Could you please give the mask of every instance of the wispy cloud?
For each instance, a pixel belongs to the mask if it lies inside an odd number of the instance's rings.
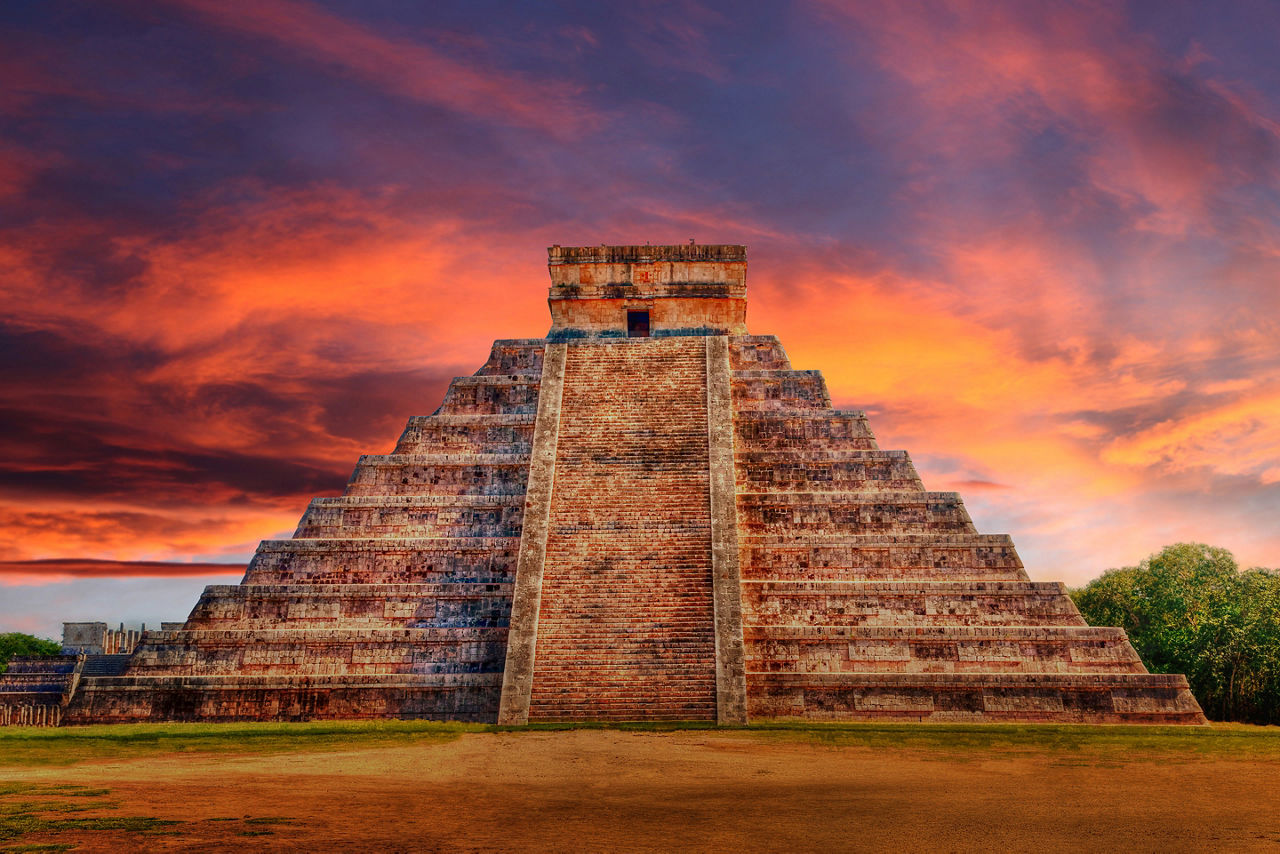
[[[82,578],[104,578],[108,579],[205,577],[215,575],[242,576],[244,571],[243,565],[231,564],[136,561],[117,561],[78,559],[49,559],[32,561],[0,561],[0,585],[35,585],[66,582]]]
[[[461,60],[424,41],[393,37],[330,12],[308,0],[262,0],[246,6],[232,6],[213,0],[172,0],[177,4],[228,30],[247,34],[285,47],[325,68],[357,77],[408,98],[443,107],[461,114],[537,129],[557,137],[574,137],[598,125],[598,117],[579,100],[583,84],[553,79],[534,79],[519,72],[498,70],[485,63]]]

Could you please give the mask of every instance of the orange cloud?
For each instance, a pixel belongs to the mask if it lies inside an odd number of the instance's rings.
[[[292,498],[279,511],[261,506],[239,507],[223,504],[215,517],[201,516],[202,508],[180,502],[163,511],[125,504],[95,508],[37,501],[21,508],[0,505],[0,560],[19,561],[62,559],[69,555],[92,555],[103,559],[185,561],[196,555],[232,559],[251,554],[260,539],[291,534],[305,504],[305,499]]]
[[[1280,389],[1270,387],[1185,417],[1163,421],[1145,430],[1116,439],[1107,446],[1103,456],[1106,461],[1120,465],[1157,469],[1174,473],[1198,469],[1207,469],[1223,475],[1235,475],[1255,478],[1264,484],[1280,483]]]

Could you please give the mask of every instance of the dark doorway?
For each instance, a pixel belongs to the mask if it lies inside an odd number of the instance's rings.
[[[628,337],[634,338],[641,337],[650,337],[650,323],[648,311],[627,311],[627,325]]]

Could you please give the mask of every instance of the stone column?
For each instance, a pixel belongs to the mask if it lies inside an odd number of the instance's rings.
[[[720,724],[747,724],[745,665],[745,655],[742,622],[734,449],[733,407],[728,342],[728,336],[709,336],[706,340],[712,560],[716,659],[717,719]]]
[[[499,724],[523,725],[528,722],[545,556],[554,479],[567,344],[548,343],[545,350],[527,485],[522,529],[498,719]]]

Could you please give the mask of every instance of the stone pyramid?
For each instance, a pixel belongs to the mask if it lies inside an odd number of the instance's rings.
[[[392,454],[362,456],[342,497],[313,499],[291,540],[262,542],[240,585],[208,587],[180,631],[148,633],[122,676],[82,678],[66,712],[69,721],[423,718],[512,723],[577,720],[698,720],[737,723],[767,719],[1200,723],[1205,719],[1182,676],[1148,674],[1121,629],[1087,627],[1060,583],[1030,581],[1008,536],[977,533],[957,493],[926,491],[906,452],[879,449],[862,412],[833,410],[820,372],[793,370],[777,338],[746,333],[745,246],[680,245],[550,248],[552,328],[545,339],[500,340],[475,376],[455,378],[435,415],[411,418]]]

